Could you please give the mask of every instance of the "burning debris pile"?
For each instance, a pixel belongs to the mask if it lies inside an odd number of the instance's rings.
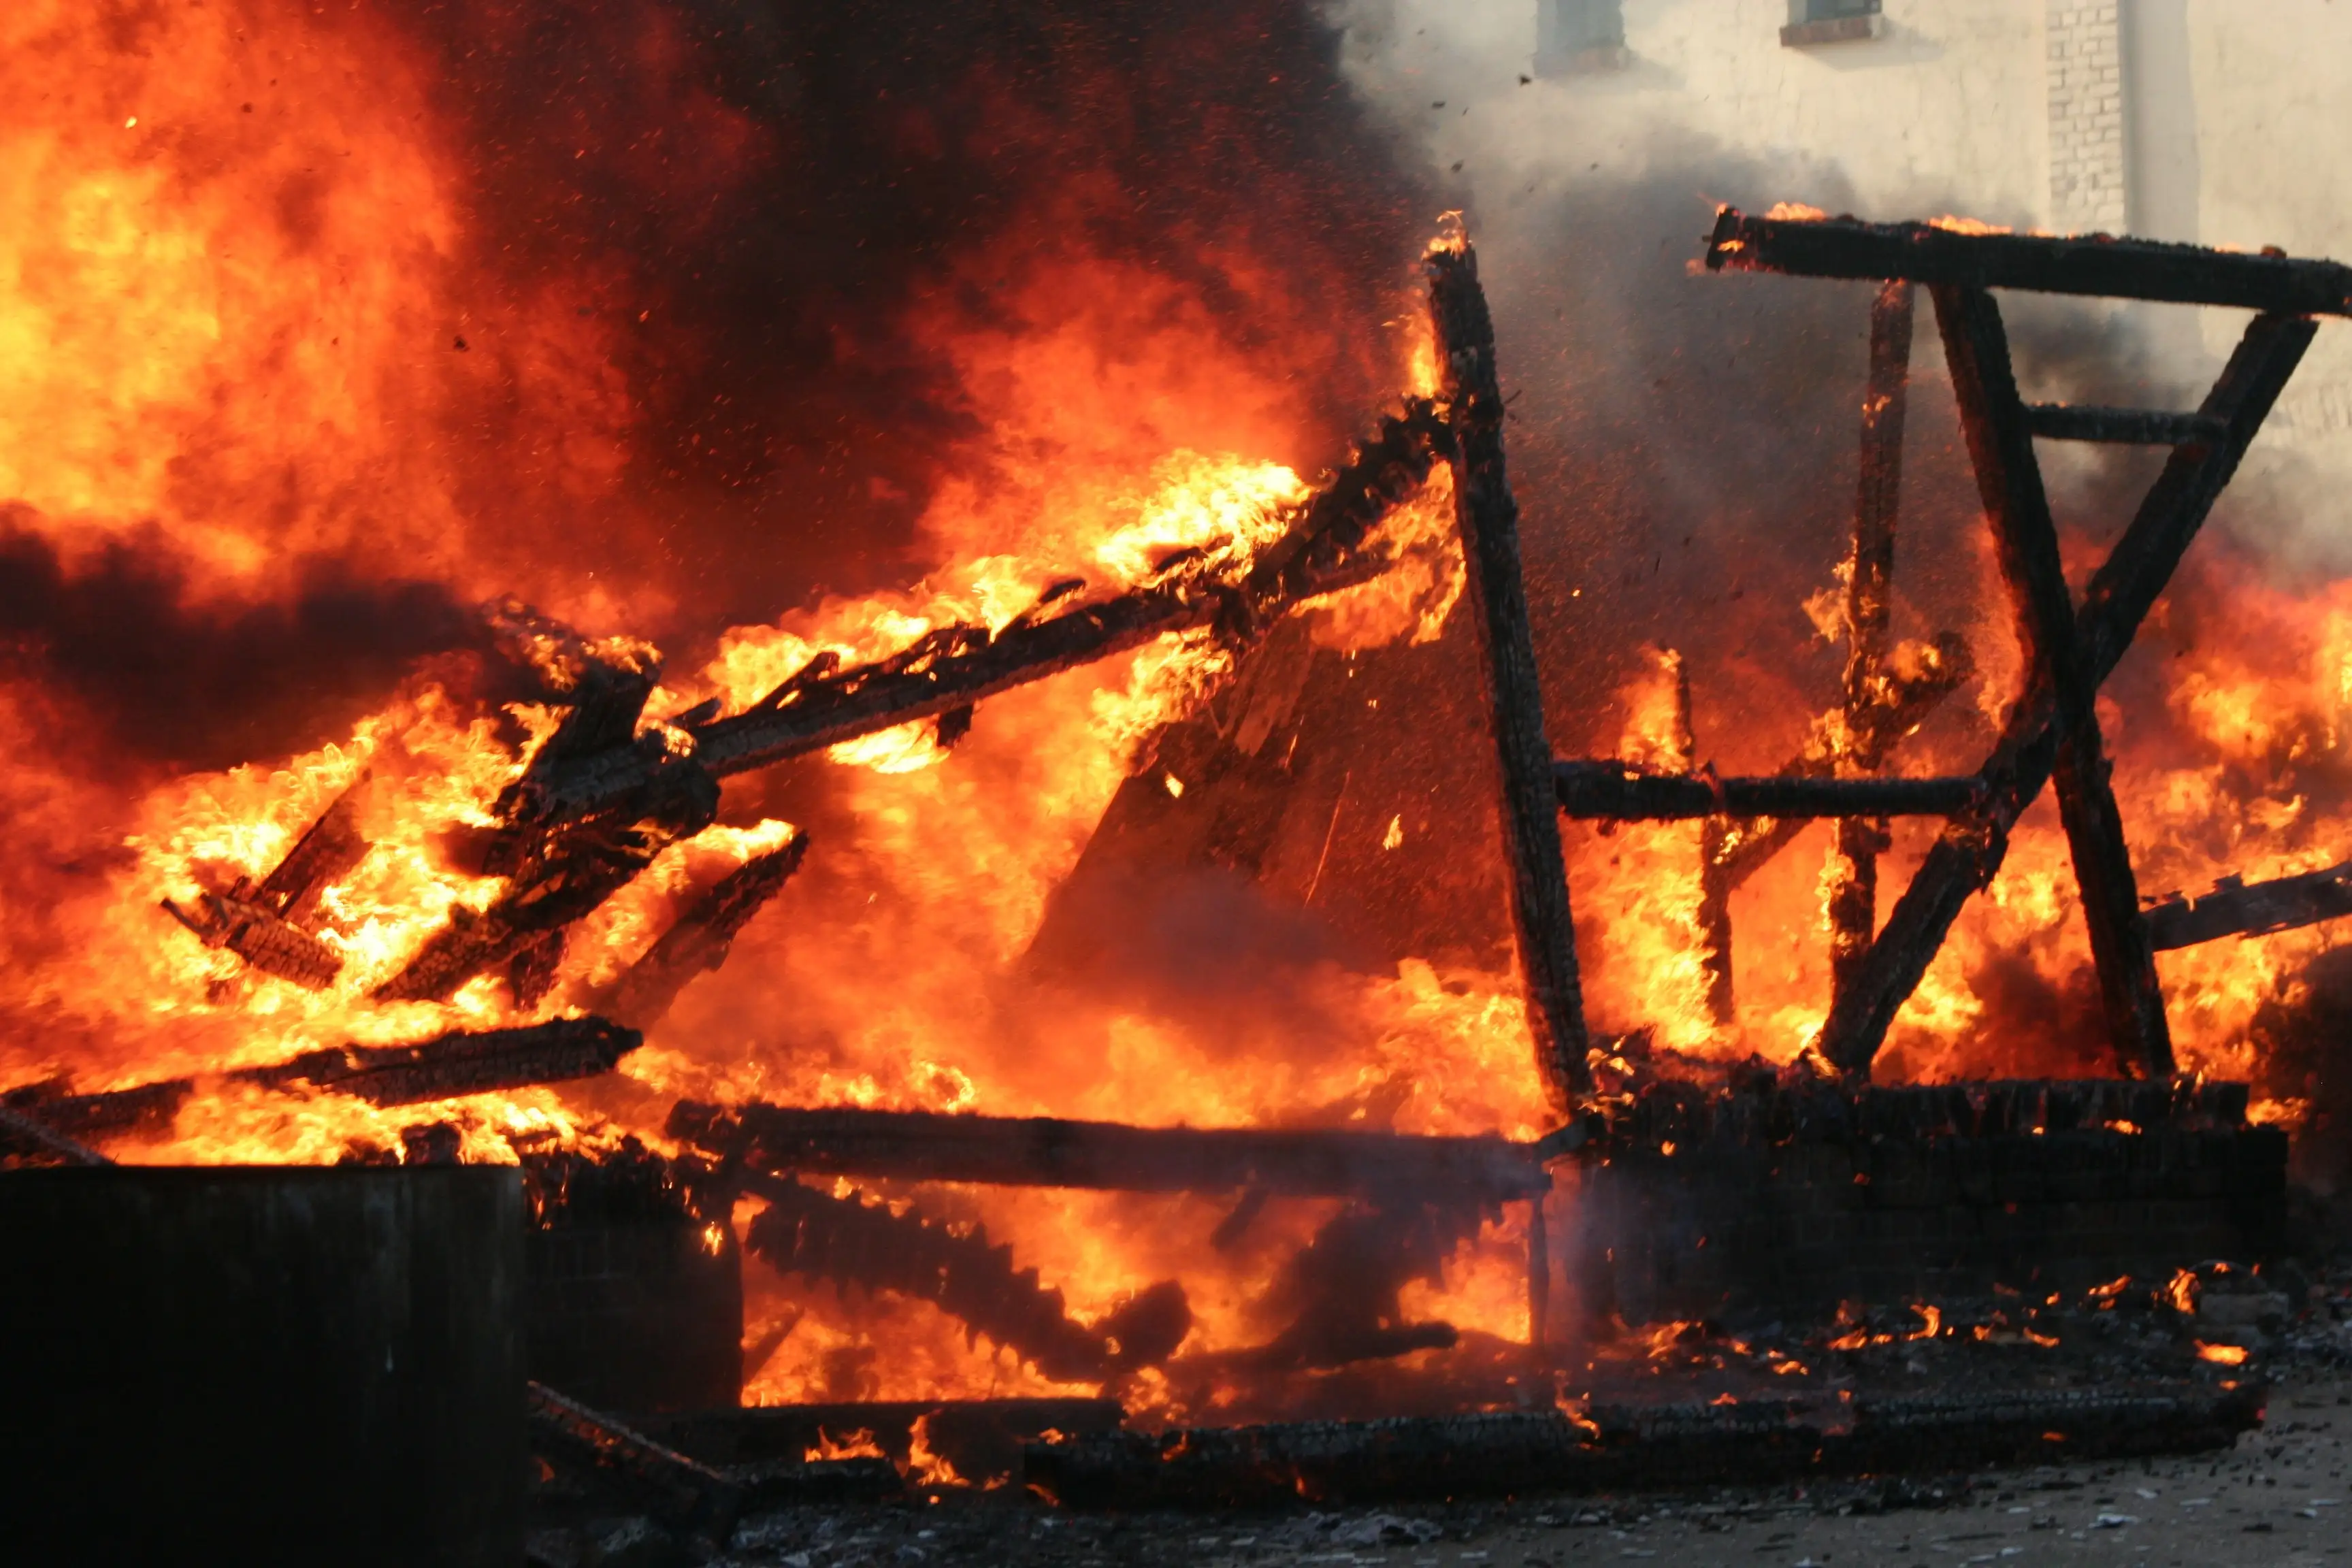
[[[57,926],[0,1101],[0,1155],[11,1163],[519,1163],[530,1198],[529,1363],[547,1506],[583,1520],[620,1500],[709,1547],[751,1506],[1025,1479],[1074,1504],[1623,1484],[1694,1468],[1769,1476],[2039,1454],[2053,1430],[2084,1454],[2223,1441],[2255,1417],[2259,1380],[2177,1333],[2093,1377],[2093,1356],[1959,1391],[1890,1384],[1847,1403],[1821,1376],[1836,1356],[2041,1353],[2163,1310],[2110,1283],[2275,1248],[2284,1212],[2286,1137],[2210,1016],[2175,1039],[2155,955],[2346,913],[2342,866],[2232,878],[2198,900],[2142,898],[2099,704],[2325,315],[2352,313],[2352,273],[2282,256],[1724,211],[1706,266],[1874,283],[1851,552],[1823,615],[1845,643],[1837,689],[1775,773],[1720,773],[1705,760],[1682,656],[1658,649],[1654,743],[1562,756],[1524,577],[1495,326],[1467,240],[1442,237],[1375,375],[1302,329],[1217,339],[1201,300],[1152,294],[1122,257],[1037,265],[1113,323],[1076,334],[931,324],[969,387],[959,459],[933,475],[940,572],[922,585],[683,641],[678,667],[633,635],[629,594],[577,583],[471,613],[385,708],[275,773],[173,774],[136,796]],[[1450,741],[1435,809],[1476,824],[1515,964],[1410,956],[1390,975],[1337,957],[1314,907],[1352,798],[1391,758],[1324,755],[1374,653],[1435,659],[1449,643],[1484,706],[1479,755]],[[2115,1079],[1890,1068],[1899,1018],[1959,1039],[1980,1020],[1930,978],[1976,894],[1993,886],[2053,785]],[[2027,402],[1992,289],[2235,306],[2257,314],[2214,389],[2189,414]],[[1903,617],[1896,565],[1916,289],[1929,289],[2021,663],[1979,625]],[[1234,429],[1345,427],[1295,407],[1381,384],[1404,395],[1318,482],[1137,416],[1119,440],[1070,434],[1070,363],[1150,363],[1137,405],[1234,404]],[[1835,835],[1814,913],[1829,932],[1826,1004],[1765,1011],[1755,965],[1735,987],[1735,921],[1819,820]],[[2034,441],[2158,447],[2165,468],[2079,598],[2070,591]],[[1103,980],[1106,927],[1140,949],[1175,921],[1307,955],[1259,989],[1212,964],[1206,938]],[[1973,683],[2015,677],[1991,749],[1971,766],[1926,738]],[[1740,1372],[1720,1406],[1607,1384],[1637,1354],[1644,1374]],[[1689,937],[1629,978],[1620,931],[1667,903]],[[1200,294],[1236,311],[1278,286],[1237,261]],[[1165,887],[1129,904],[1079,896],[1128,871]],[[1392,854],[1409,835],[1390,779],[1371,842]],[[855,782],[820,786],[782,765],[823,754]],[[1590,892],[1606,831],[1633,868]],[[880,467],[859,479],[876,506],[906,499]],[[1884,921],[1879,881],[1916,858]]]

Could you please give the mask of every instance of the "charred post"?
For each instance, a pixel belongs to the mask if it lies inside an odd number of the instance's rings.
[[[1836,771],[1849,776],[1874,771],[1877,758],[1863,754],[1860,744],[1886,651],[1914,310],[1913,287],[1905,281],[1883,286],[1871,313],[1869,370],[1864,404],[1853,550],[1849,574],[1846,615],[1850,650],[1843,676],[1845,722],[1840,729]],[[1832,992],[1851,986],[1875,930],[1878,856],[1888,844],[1884,820],[1843,816],[1836,822],[1834,855],[1828,895]]]
[[[1912,994],[1969,897],[1990,883],[2005,856],[2009,832],[2056,768],[2055,697],[2038,676],[2011,710],[1982,773],[1989,784],[1986,802],[1951,823],[1932,848],[1874,942],[1854,986],[1837,1000],[1822,1030],[1822,1051],[1849,1072],[1866,1068],[1901,1005]],[[2130,524],[2088,585],[2075,619],[2078,668],[2094,689],[2112,671],[2205,520],[2311,341],[2316,325],[2306,318],[2264,315],[2253,321],[2199,411],[2221,421],[2227,436],[2211,443],[2178,447]]]
[[[1507,481],[1502,428],[1505,413],[1497,377],[1492,321],[1477,278],[1475,254],[1465,243],[1434,248],[1427,258],[1431,309],[1444,395],[1450,405],[1455,514],[1465,546],[1468,593],[1502,783],[1501,822],[1513,924],[1542,1076],[1558,1110],[1565,1110],[1591,1086],[1586,1034],[1555,795],[1517,541],[1517,510]]]

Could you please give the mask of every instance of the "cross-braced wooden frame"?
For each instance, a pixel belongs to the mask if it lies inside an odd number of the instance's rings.
[[[2122,1069],[2136,1076],[2168,1076],[2175,1065],[2152,953],[2159,948],[2347,912],[2352,903],[2341,868],[2254,888],[2231,884],[2194,907],[2168,903],[2143,915],[2095,710],[2096,690],[2119,662],[2311,342],[2317,314],[2352,315],[2352,269],[2335,263],[2093,236],[2061,237],[1967,232],[1929,225],[1754,216],[1726,209],[1706,253],[1708,268],[1927,285],[1934,302],[1969,448],[2030,673],[1990,753],[1971,781],[1875,781],[1882,792],[1906,782],[1919,810],[1942,810],[1955,789],[1966,795],[1881,930],[1843,954],[1820,1048],[1843,1072],[1864,1077],[1895,1013],[1915,989],[1967,900],[1998,873],[2018,816],[2054,779],[2092,942],[2109,1037]],[[1994,288],[2252,309],[2258,313],[2195,414],[2026,404],[2018,389]],[[2171,458],[2077,604],[2067,590],[2033,442],[2040,437],[2169,446]],[[1876,657],[1864,637],[1884,637],[1882,625],[1856,624],[1856,661]],[[1874,330],[1874,405],[1879,397],[1885,329]],[[1828,814],[1851,818],[1884,811],[1856,799]],[[1857,578],[1868,565],[1869,530],[1857,527]],[[1870,510],[1870,430],[1866,422],[1864,513]],[[1717,799],[1738,793],[1726,786],[1792,781],[1722,781]]]

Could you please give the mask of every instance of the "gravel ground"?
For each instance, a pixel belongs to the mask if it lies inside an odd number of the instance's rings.
[[[2273,1393],[2266,1426],[2227,1451],[2184,1458],[1899,1481],[1607,1499],[1569,1498],[1486,1505],[1270,1514],[1070,1515],[1002,1495],[932,1505],[797,1510],[747,1519],[724,1563],[749,1568],[908,1568],[917,1564],[1192,1565],[1318,1563],[1412,1568],[1538,1568],[1620,1561],[1769,1568],[1889,1563],[2165,1565],[2316,1563],[2352,1556],[2351,1379],[2330,1372],[2287,1373]]]

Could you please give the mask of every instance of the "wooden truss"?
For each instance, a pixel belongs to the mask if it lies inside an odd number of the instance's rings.
[[[1834,994],[1820,1047],[1842,1071],[1864,1078],[1895,1014],[1915,989],[1966,901],[1999,871],[2018,816],[2054,780],[2093,945],[2108,1034],[2122,1069],[2134,1076],[2168,1077],[2175,1066],[2153,952],[2234,933],[2274,930],[2352,911],[2352,869],[2342,868],[2248,888],[2231,881],[2192,906],[2175,900],[2143,914],[2094,705],[2315,333],[2315,314],[2352,315],[2352,269],[2333,263],[2091,236],[2061,237],[1968,232],[1930,225],[1754,216],[1726,209],[1706,253],[1709,268],[1877,280],[1849,616],[1853,636],[1843,695],[1849,721],[1887,702],[1883,662],[1913,285],[1926,285],[1933,300],[1966,438],[2030,674],[1983,765],[1969,779],[1872,779],[1893,736],[1769,779],[1658,778],[1604,764],[1562,763],[1555,772],[1561,806],[1577,816],[1772,817],[1780,832],[1802,816],[1834,816],[1849,868],[1832,898]],[[2217,382],[2193,414],[2027,404],[2018,389],[1994,288],[2244,308],[2258,312]],[[2034,443],[2039,438],[2168,446],[2171,458],[2077,604],[2067,589]],[[1944,816],[1946,826],[1882,929],[1874,929],[1878,818],[1904,813]]]

